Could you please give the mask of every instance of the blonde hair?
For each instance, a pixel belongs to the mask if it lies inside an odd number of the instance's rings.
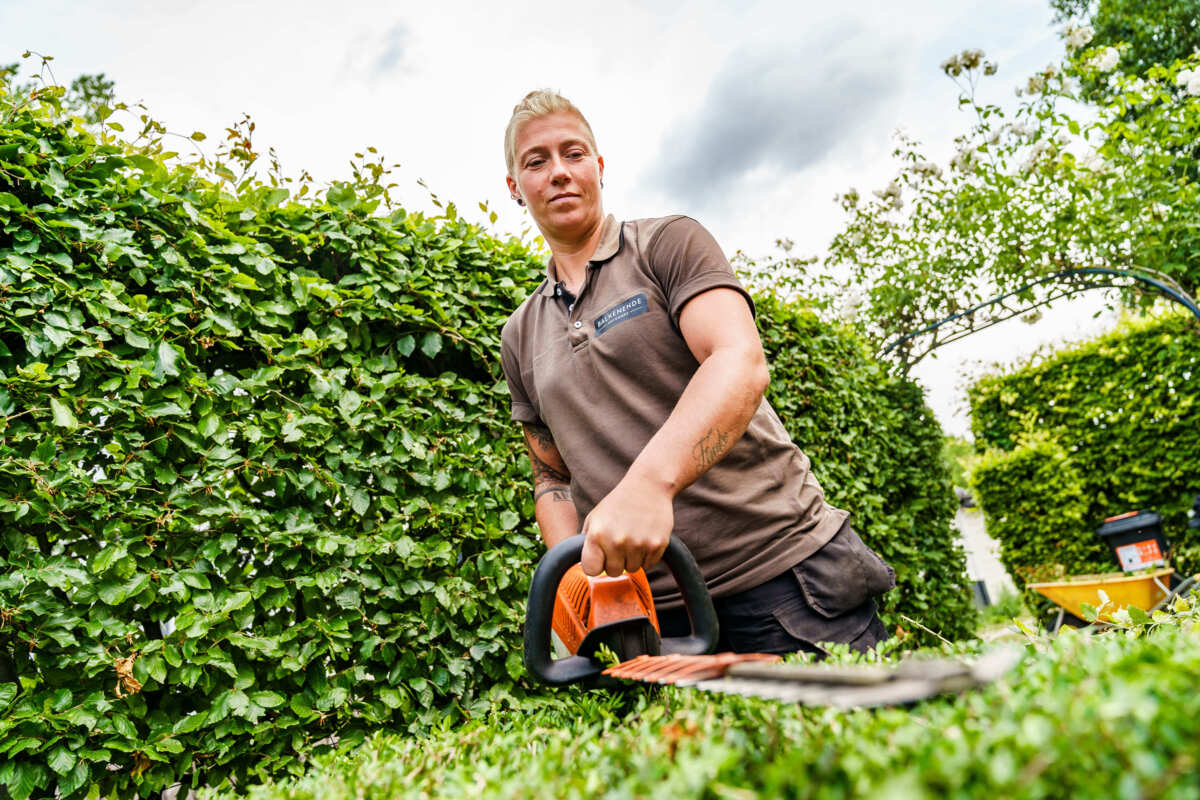
[[[515,177],[516,169],[516,140],[520,128],[528,121],[555,113],[565,112],[575,115],[582,124],[593,153],[597,152],[595,137],[589,124],[578,108],[567,99],[553,90],[540,89],[529,92],[513,110],[505,132],[505,155],[508,174]]]

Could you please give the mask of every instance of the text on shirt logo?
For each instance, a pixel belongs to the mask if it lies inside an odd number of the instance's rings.
[[[598,337],[606,331],[619,323],[640,315],[649,311],[649,305],[645,293],[640,293],[627,299],[607,310],[594,320],[595,334]]]

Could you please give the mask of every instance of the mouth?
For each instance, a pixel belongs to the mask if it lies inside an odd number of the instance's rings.
[[[579,195],[572,193],[562,193],[552,197],[550,200],[551,204],[560,200],[575,198],[579,197]]]

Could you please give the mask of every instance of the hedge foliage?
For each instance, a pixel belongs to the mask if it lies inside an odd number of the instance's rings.
[[[964,799],[1025,798],[1200,798],[1196,741],[1200,736],[1200,696],[1193,689],[1200,676],[1200,631],[1170,626],[1143,638],[1065,633],[1055,641],[1034,643],[1022,664],[990,686],[956,697],[935,698],[912,707],[846,712],[672,689],[657,693],[632,689],[625,697],[577,693],[558,703],[548,698],[461,729],[418,739],[381,734],[350,757],[322,757],[305,778],[254,788],[250,800],[371,800],[386,798],[660,798],[664,800],[780,798],[839,800],[845,798]]]
[[[896,569],[897,588],[884,596],[881,609],[885,622],[912,630],[900,615],[911,617],[951,639],[969,637],[975,630],[976,617],[965,572],[965,556],[951,527],[957,505],[943,457],[943,433],[916,383],[897,377],[871,356],[862,341],[822,322],[814,313],[794,309],[769,295],[756,298],[758,324],[771,368],[770,400],[800,447],[810,456],[816,474],[832,503],[851,512],[851,521],[866,542]]]
[[[991,535],[1001,542],[1001,559],[1017,581],[1048,578],[1057,572],[1072,574],[1112,571],[1116,568],[1110,550],[1094,531],[1107,516],[1138,509],[1156,509],[1164,516],[1164,532],[1173,549],[1173,564],[1181,573],[1200,570],[1200,535],[1187,527],[1187,512],[1200,488],[1200,332],[1191,316],[1167,315],[1125,322],[1110,334],[1060,352],[1043,361],[982,378],[969,390],[976,447],[987,448],[974,468],[972,480]]]
[[[147,795],[175,782],[215,785],[298,771],[311,751],[353,746],[373,730],[428,727],[470,717],[522,693],[519,629],[531,566],[538,553],[527,475],[497,358],[500,324],[541,275],[536,256],[517,240],[496,238],[453,213],[434,219],[386,208],[381,174],[368,170],[302,201],[278,186],[248,180],[235,187],[229,168],[190,165],[156,147],[136,148],[115,138],[113,122],[91,125],[66,117],[50,92],[37,102],[0,96],[0,656],[0,796]],[[760,319],[776,365],[772,397],[817,462],[832,499],[858,512],[865,538],[896,566],[903,583],[888,605],[952,636],[970,631],[961,556],[949,539],[949,490],[936,456],[939,433],[914,386],[888,378],[856,340],[765,298]]]

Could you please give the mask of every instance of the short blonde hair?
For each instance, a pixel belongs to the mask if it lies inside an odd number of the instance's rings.
[[[505,132],[505,155],[508,174],[515,177],[516,169],[516,140],[520,128],[528,121],[555,113],[565,112],[575,115],[582,124],[593,153],[597,153],[595,138],[589,123],[577,107],[559,93],[548,89],[540,89],[529,92],[514,108]]]

